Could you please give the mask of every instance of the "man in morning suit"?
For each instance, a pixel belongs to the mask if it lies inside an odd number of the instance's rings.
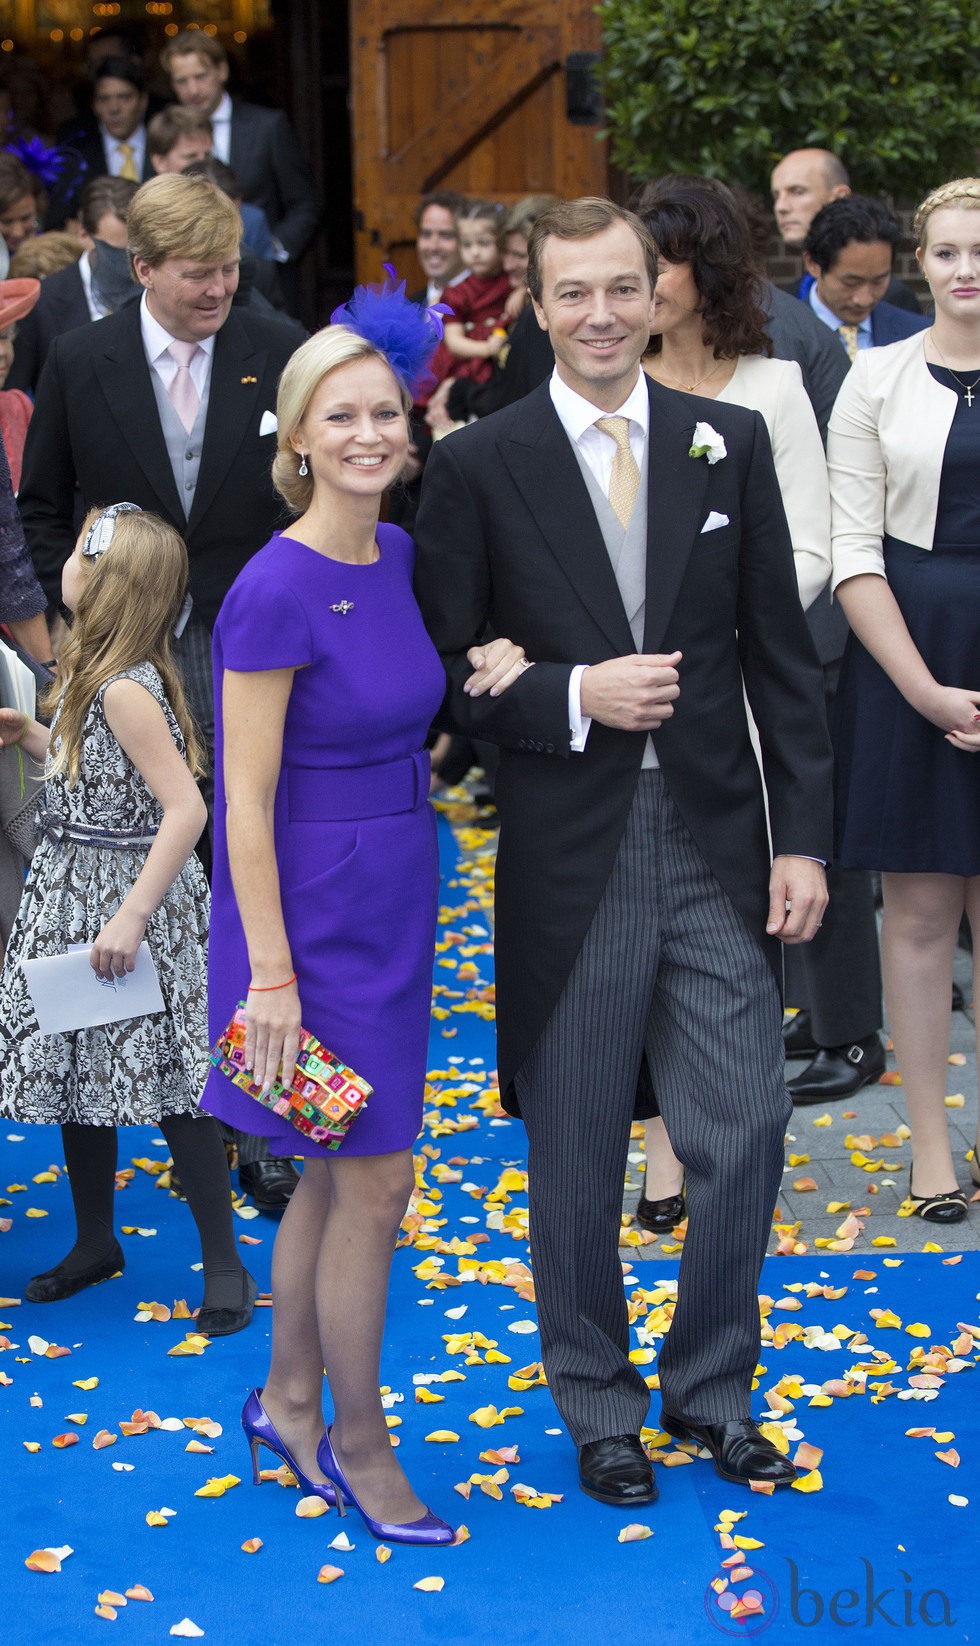
[[[93,247],[73,263],[44,279],[36,307],[18,328],[14,361],[6,385],[34,393],[49,349],[55,337],[97,319],[101,319],[127,299],[124,282],[127,268],[128,211],[138,185],[123,179],[102,175],[87,182],[80,195],[79,220]],[[122,268],[116,267],[116,256],[122,261]]]
[[[638,363],[647,343],[657,250],[640,220],[604,199],[557,204],[531,230],[528,286],[557,358],[554,376],[523,400],[438,442],[429,461],[418,520],[417,590],[427,625],[446,662],[454,723],[500,744],[497,903],[498,1060],[503,1101],[528,1127],[531,1246],[543,1356],[550,1387],[578,1450],[581,1487],[600,1501],[632,1507],[656,1497],[652,1470],[639,1441],[650,1392],[631,1360],[618,1245],[626,1154],[641,1064],[645,1061],[687,1178],[689,1219],[674,1320],[659,1360],[664,1427],[707,1445],[725,1479],[790,1482],[795,1472],[750,1421],[750,1387],[759,1349],[757,1284],[782,1171],[785,1118],[777,943],[807,941],[822,919],[830,827],[831,758],[817,665],[799,603],[791,548],[764,424],[758,414],[666,390],[647,380]],[[532,664],[502,698],[473,700],[462,693],[467,650],[488,625],[521,641]],[[775,858],[770,866],[764,794],[744,712],[742,677],[761,737]]]
[[[284,521],[269,475],[275,448],[275,404],[279,377],[296,339],[281,323],[231,308],[238,277],[240,218],[233,202],[205,178],[167,175],[153,178],[134,196],[128,222],[131,263],[144,295],[105,319],[54,339],[40,378],[25,450],[19,507],[39,579],[52,605],[60,600],[61,570],[74,545],[76,488],[82,509],[125,499],[162,516],[182,534],[188,546],[193,611],[175,646],[191,708],[209,751],[213,751],[214,722],[210,633],[221,601],[240,569]],[[257,1158],[244,1139],[240,1145],[242,1183],[263,1206],[281,1206],[297,1180],[290,1163]]]
[[[226,88],[230,66],[222,43],[197,29],[173,36],[160,54],[161,67],[170,75],[174,93],[180,103],[210,117],[212,128],[212,153],[230,167],[242,188],[242,199],[263,209],[275,240],[284,290],[292,313],[298,312],[299,288],[297,265],[321,225],[321,206],[308,165],[295,134],[282,111],[230,98]]]

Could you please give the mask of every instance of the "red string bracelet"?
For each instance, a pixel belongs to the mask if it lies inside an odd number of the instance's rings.
[[[248,992],[272,992],[289,986],[297,980],[297,974],[294,972],[291,977],[284,982],[278,985],[268,986],[258,986],[248,985]]]

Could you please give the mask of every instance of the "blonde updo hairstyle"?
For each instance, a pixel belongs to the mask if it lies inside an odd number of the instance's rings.
[[[320,383],[333,372],[360,359],[377,359],[388,365],[387,357],[360,334],[343,325],[328,325],[308,339],[290,358],[280,380],[277,398],[277,449],[272,468],[273,485],[293,513],[300,516],[309,508],[313,498],[314,482],[312,474],[300,475],[301,454],[291,445]],[[412,407],[411,397],[396,377],[399,393],[406,416]]]
[[[966,177],[951,181],[936,188],[919,205],[914,218],[914,231],[917,245],[921,248],[925,246],[929,219],[936,211],[946,209],[962,209],[980,211],[980,177]]]

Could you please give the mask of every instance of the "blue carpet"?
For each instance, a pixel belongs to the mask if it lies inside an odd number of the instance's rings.
[[[766,1415],[765,1391],[782,1387],[804,1440],[821,1451],[822,1490],[761,1496],[721,1482],[704,1459],[658,1469],[661,1502],[634,1517],[654,1532],[645,1542],[618,1543],[627,1516],[589,1501],[577,1490],[574,1453],[545,1387],[514,1391],[507,1379],[539,1358],[533,1306],[498,1280],[527,1257],[522,1212],[523,1130],[480,1102],[493,1066],[486,903],[490,864],[477,834],[462,831],[463,861],[443,824],[444,908],[432,1044],[424,1162],[427,1199],[396,1259],[383,1366],[403,1462],[433,1510],[468,1526],[470,1540],[446,1551],[396,1548],[385,1565],[358,1519],[295,1517],[296,1494],[271,1481],[255,1490],[237,1421],[244,1395],[265,1373],[270,1315],[261,1309],[251,1329],[193,1356],[168,1357],[193,1322],[135,1322],[139,1303],[199,1299],[192,1220],[141,1168],[118,1194],[118,1225],[156,1232],[121,1236],[128,1261],[124,1276],[57,1306],[14,1305],[28,1277],[57,1259],[71,1241],[68,1183],[32,1181],[62,1159],[56,1130],[9,1126],[0,1131],[0,1218],[11,1222],[0,1236],[0,1377],[3,1543],[0,1570],[4,1640],[26,1646],[66,1640],[160,1642],[186,1617],[213,1642],[261,1646],[318,1634],[339,1646],[509,1642],[516,1646],[640,1639],[666,1646],[758,1635],[784,1641],[886,1640],[909,1628],[957,1643],[980,1634],[975,1566],[976,1506],[980,1500],[980,1420],[973,1367],[980,1354],[980,1255],[885,1258],[869,1247],[845,1256],[767,1260],[761,1292],[803,1306],[768,1316],[806,1334],[764,1349],[754,1415]],[[731,1584],[736,1593],[758,1590],[764,1611],[733,1619],[712,1586],[729,1554],[718,1529],[727,1510],[745,1514],[730,1530],[763,1546],[744,1553],[753,1575]],[[210,1455],[185,1452],[192,1430],[170,1427],[126,1438],[119,1427],[138,1407],[166,1419],[210,1418],[223,1427]],[[962,1321],[978,1334],[936,1390],[914,1386],[916,1352],[955,1344]],[[894,1369],[870,1371],[866,1390],[813,1407],[812,1391],[872,1357],[874,1349],[894,1355]],[[267,1290],[275,1221],[265,1216],[238,1221],[247,1263]],[[480,1452],[517,1446],[497,1501],[475,1485],[465,1503],[453,1486],[498,1470]],[[656,1311],[676,1264],[635,1262],[625,1290],[649,1292]],[[123,1133],[119,1164],[166,1157],[151,1128]],[[150,1589],[153,1603],[131,1600],[113,1623],[94,1615],[100,1591]],[[869,1345],[829,1350],[806,1342],[838,1326],[867,1335]],[[71,1546],[57,1574],[25,1569],[32,1550]],[[520,1483],[563,1499],[543,1508],[520,1503],[511,1490]],[[208,1480],[235,1474],[242,1482],[217,1499],[194,1496]],[[483,1430],[469,1415],[489,1405],[521,1411]],[[483,1334],[475,1352],[450,1353],[449,1335]],[[846,1289],[838,1299],[785,1290],[810,1283]],[[53,1359],[28,1342],[33,1334],[72,1352]],[[417,1385],[414,1379],[452,1370],[466,1380]],[[148,1511],[176,1510],[163,1527],[146,1524]],[[428,1575],[445,1579],[441,1593],[414,1589]],[[316,1582],[326,1563],[344,1572],[333,1584]],[[418,1386],[445,1396],[441,1403],[417,1403]],[[328,1548],[343,1529],[354,1546],[348,1553]],[[479,1279],[432,1285],[484,1265]],[[877,1324],[871,1309],[892,1311],[900,1325]],[[91,1444],[103,1428],[119,1438],[103,1450]],[[74,1431],[79,1443],[58,1449],[53,1438]],[[240,1546],[254,1537],[264,1546],[252,1555]],[[950,1440],[906,1433],[928,1427]],[[442,1429],[459,1440],[426,1441]]]

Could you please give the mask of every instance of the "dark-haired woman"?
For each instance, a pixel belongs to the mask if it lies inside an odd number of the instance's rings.
[[[747,407],[761,413],[769,433],[778,481],[793,545],[801,600],[807,608],[826,585],[830,574],[830,502],[825,457],[816,420],[797,363],[770,358],[771,344],[766,334],[765,286],[744,220],[728,189],[711,179],[667,177],[646,185],[635,205],[658,246],[658,276],[652,309],[650,350],[643,363],[648,375],[668,388]],[[640,1216],[647,1228],[667,1230],[683,1216],[683,1169],[671,1150],[661,1117],[646,1121],[647,1171]]]

